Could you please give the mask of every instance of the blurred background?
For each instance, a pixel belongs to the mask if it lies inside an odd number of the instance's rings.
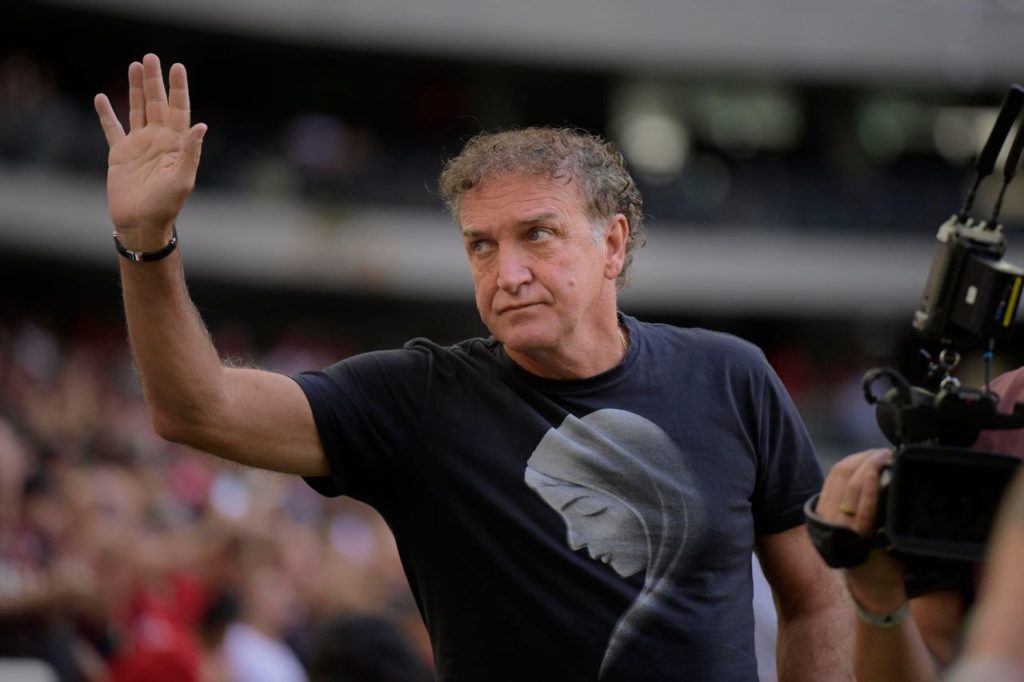
[[[43,656],[62,680],[325,680],[348,652],[321,643],[347,641],[395,666],[353,679],[417,679],[430,651],[386,527],[376,514],[354,501],[320,499],[298,479],[240,469],[158,439],[151,431],[128,355],[105,197],[106,145],[92,109],[93,94],[107,92],[120,115],[127,114],[127,65],[149,51],[188,67],[194,120],[209,123],[197,188],[178,224],[192,294],[225,358],[286,372],[322,367],[353,353],[399,345],[418,335],[447,343],[486,333],[475,313],[460,240],[435,194],[441,164],[474,132],[512,125],[572,125],[607,136],[623,149],[644,193],[650,234],[621,309],[642,319],[726,330],[759,344],[794,397],[826,467],[843,454],[883,443],[859,382],[868,367],[891,364],[919,381],[926,364],[909,326],[932,258],[935,231],[964,201],[971,169],[1008,85],[1024,80],[1024,0],[760,0],[589,2],[583,0],[326,2],[322,0],[133,0],[7,1],[0,51],[0,656]],[[1003,211],[1011,262],[1023,260],[1024,181],[1007,193]],[[1017,328],[996,354],[996,372],[1024,360]],[[986,217],[999,182],[983,184],[974,215]],[[971,385],[981,383],[980,361],[969,355],[959,376]]]

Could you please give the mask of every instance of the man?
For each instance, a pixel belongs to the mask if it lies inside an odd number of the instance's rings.
[[[400,350],[371,353],[292,378],[251,369],[224,368],[188,297],[176,245],[174,221],[194,182],[205,125],[190,125],[186,70],[175,63],[166,94],[157,57],[129,66],[130,132],[125,135],[105,95],[96,96],[96,109],[111,148],[107,192],[119,250],[130,339],[155,428],[163,436],[248,465],[303,475],[321,493],[350,495],[372,504],[392,527],[411,586],[431,635],[438,674],[444,680],[754,680],[749,554],[755,545],[780,603],[781,679],[848,679],[848,608],[836,581],[815,553],[801,527],[801,502],[819,487],[820,475],[808,438],[784,390],[756,348],[729,336],[641,323],[617,312],[617,289],[641,237],[641,199],[618,154],[596,138],[564,130],[525,130],[475,138],[445,169],[440,188],[461,230],[481,318],[494,336],[446,347],[417,339]]]
[[[845,570],[848,589],[858,615],[855,631],[854,661],[858,680],[908,682],[937,680],[959,651],[968,611],[980,586],[981,566],[957,576],[950,575],[926,584],[916,582],[908,592],[903,564],[882,548],[871,551],[865,563]],[[815,510],[822,519],[869,537],[875,534],[882,469],[893,460],[890,449],[874,449],[848,456],[831,468]],[[1014,599],[1024,586],[1009,578],[1009,557],[1020,557],[1021,549],[1010,537],[1019,537],[1020,510],[1024,499],[1024,483],[1018,482],[1004,504],[1000,536],[1004,536],[1000,567],[993,571],[997,584],[1007,588],[984,586],[989,595],[984,622],[1017,624],[1012,612],[1020,612],[1020,600]],[[1024,457],[1024,437],[1021,430],[983,431],[974,445],[974,449]],[[1024,398],[1024,369],[1002,374],[991,383],[990,390],[1000,396],[999,411],[1010,414],[1015,402]],[[985,652],[985,644],[1020,656],[1005,645],[1014,629],[1005,630],[1000,640],[998,626],[991,625],[976,640],[972,651]],[[1020,679],[1015,672],[1013,677],[997,677],[1003,673],[992,667],[988,675],[976,678],[989,680]],[[998,589],[1004,589],[1005,602],[998,599]]]

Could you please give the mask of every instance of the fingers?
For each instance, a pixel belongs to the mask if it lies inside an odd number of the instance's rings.
[[[849,480],[859,467],[862,461],[869,455],[870,451],[845,457],[833,466],[826,477],[818,505],[818,513],[824,517],[832,517],[838,510],[839,506],[844,503],[846,486]]]
[[[146,123],[145,100],[143,92],[143,65],[138,62],[132,62],[129,67],[128,75],[129,77],[129,100],[130,104],[129,119],[129,130],[132,131],[144,127]]]
[[[167,126],[179,132],[184,132],[189,129],[190,121],[190,106],[186,70],[182,64],[178,63],[171,66],[169,74],[169,107],[165,122]]]
[[[149,124],[165,125],[178,132],[184,133],[190,129],[190,106],[186,72],[184,66],[176,63],[171,67],[169,75],[170,94],[166,93],[159,58],[151,53],[144,56],[142,63],[134,62],[129,66],[129,130],[133,131],[144,127]]]
[[[851,478],[846,491],[846,508],[855,510],[853,517],[853,529],[861,535],[871,535],[877,526],[877,520],[878,502],[880,494],[880,477],[882,468],[891,460],[891,453],[887,450],[876,451],[865,460]]]
[[[159,58],[154,54],[145,54],[143,61],[143,93],[145,100],[145,117],[146,124],[164,124],[168,107],[168,103]]]
[[[880,473],[884,466],[891,461],[892,453],[887,449],[874,449],[846,457],[834,466],[828,475],[816,511],[828,522],[848,527],[865,536],[873,534],[875,528],[880,488]]]
[[[112,146],[126,135],[121,124],[114,112],[111,103],[105,94],[98,94],[94,99],[94,106],[96,111],[108,145]]]

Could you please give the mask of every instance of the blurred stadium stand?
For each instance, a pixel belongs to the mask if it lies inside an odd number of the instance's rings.
[[[442,160],[478,129],[525,124],[573,124],[603,133],[623,146],[645,190],[653,248],[637,257],[640,274],[624,303],[649,313],[899,315],[913,307],[930,254],[930,235],[963,199],[967,165],[1023,55],[1014,37],[1024,24],[1020,2],[879,1],[859,5],[782,0],[747,6],[742,3],[604,3],[598,10],[574,1],[477,5],[450,0],[413,3],[223,2],[67,2],[13,3],[11,26],[21,26],[5,47],[4,134],[0,154],[4,212],[0,219],[0,243],[32,251],[66,252],[110,264],[98,234],[107,225],[102,196],[103,142],[91,110],[91,95],[100,90],[124,99],[123,64],[150,49],[190,67],[195,118],[211,124],[198,189],[182,227],[195,273],[243,281],[256,278],[327,290],[462,299],[466,292],[454,238],[432,190]],[[1024,215],[1024,189],[1015,186],[1003,213],[1011,226]]]
[[[194,119],[209,123],[197,187],[178,224],[192,292],[224,355],[282,371],[308,369],[363,350],[395,346],[419,334],[445,343],[481,333],[457,234],[435,194],[440,164],[476,131],[514,125],[574,125],[607,135],[624,149],[645,195],[650,236],[621,307],[642,318],[723,329],[759,343],[795,399],[826,464],[849,451],[882,442],[858,383],[867,367],[882,364],[921,370],[909,324],[931,260],[935,229],[963,202],[972,157],[984,139],[1006,87],[1024,79],[1024,0],[780,0],[472,2],[468,0],[325,2],[321,0],[133,0],[12,0],[6,4],[0,55],[0,417],[58,482],[83,475],[103,489],[110,467],[130,471],[126,488],[151,486],[148,501],[127,516],[159,533],[207,527],[209,516],[284,530],[279,560],[267,564],[295,578],[305,619],[286,633],[296,651],[309,655],[315,627],[338,611],[377,610],[401,626],[420,653],[423,637],[382,522],[361,507],[322,501],[281,476],[252,477],[158,441],[148,428],[127,357],[104,188],[106,146],[92,110],[92,95],[105,91],[126,112],[126,65],[150,50],[189,68]],[[1023,261],[1024,181],[1017,181],[1004,202],[1010,261]],[[216,650],[218,613],[211,605],[201,629],[207,652]],[[1013,341],[997,355],[1001,367],[1019,364],[1024,355]],[[191,535],[187,557],[225,550]],[[314,557],[346,580],[307,574]],[[961,379],[979,383],[979,363],[968,357]],[[984,187],[976,214],[990,208],[995,187]],[[105,517],[102,489],[92,504]],[[256,500],[282,501],[276,513]]]

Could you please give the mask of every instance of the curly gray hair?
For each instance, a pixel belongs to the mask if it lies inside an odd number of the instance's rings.
[[[447,161],[439,181],[439,194],[456,222],[460,221],[459,214],[463,195],[487,180],[510,174],[541,175],[568,180],[577,180],[585,214],[595,223],[595,236],[603,235],[603,220],[620,213],[626,217],[629,228],[623,268],[615,283],[620,290],[627,284],[634,251],[646,243],[640,191],[626,168],[623,156],[608,142],[595,135],[571,128],[531,127],[479,134],[467,142],[460,154]]]

